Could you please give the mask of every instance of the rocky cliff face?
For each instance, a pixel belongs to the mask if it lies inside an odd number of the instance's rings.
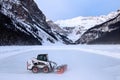
[[[4,15],[0,12],[0,45],[24,45],[22,44],[27,45],[34,45],[32,44],[37,45],[37,44],[41,45],[41,42],[37,39],[34,37],[33,37],[31,33],[27,34],[16,28],[14,24],[8,16]],[[20,26],[19,23],[18,25]]]
[[[97,25],[92,28],[91,28],[86,32],[82,35],[80,39],[75,42],[78,44],[85,44],[83,43],[88,44],[120,44],[120,35],[119,37],[120,31],[120,15],[119,11],[117,12],[119,13],[115,18],[108,20],[110,21],[106,21],[106,22],[99,25]]]
[[[0,45],[13,45],[22,44],[20,45],[27,44],[42,44],[47,42],[50,43],[54,43],[58,41],[57,37],[55,35],[52,31],[51,29],[46,22],[46,18],[44,14],[43,14],[41,10],[39,10],[39,9],[34,1],[35,0],[0,0]]]
[[[60,42],[66,44],[73,44],[73,41],[69,38],[67,36],[67,32],[61,28],[61,27],[56,24],[51,20],[47,20],[47,24],[51,27],[52,32],[56,35],[59,41]]]

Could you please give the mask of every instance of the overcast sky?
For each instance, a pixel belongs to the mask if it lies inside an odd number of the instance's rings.
[[[43,12],[46,16],[46,17],[55,21],[55,20],[68,19],[80,16],[93,16],[106,15],[111,12],[113,11],[117,11],[115,10],[120,9],[120,0],[35,0],[39,7]]]

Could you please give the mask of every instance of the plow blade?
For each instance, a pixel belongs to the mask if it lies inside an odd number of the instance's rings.
[[[57,69],[56,73],[59,74],[60,74],[64,73],[67,69],[67,65],[60,65],[62,66],[58,66]]]

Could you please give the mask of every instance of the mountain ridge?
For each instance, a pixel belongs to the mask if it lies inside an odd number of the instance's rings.
[[[76,43],[85,44],[83,43],[92,44],[120,44],[120,35],[119,37],[120,29],[120,11],[119,13],[116,17],[105,22],[99,25],[97,25],[91,28],[82,35],[81,38],[79,38],[76,42]]]
[[[80,38],[87,30],[95,26],[103,23],[117,16],[119,13],[118,12],[120,11],[115,11],[117,12],[112,12],[107,15],[96,16],[84,17],[80,16],[75,18],[64,20],[59,20],[55,22],[57,24],[64,30],[68,32],[67,37],[69,38],[74,42]]]
[[[103,15],[98,17],[82,17],[82,16],[69,20],[54,22],[51,20],[47,20],[45,15],[43,13],[38,7],[34,0],[1,0],[0,3],[0,45],[43,45],[56,44],[57,46],[57,43],[64,44],[68,44],[66,45],[73,44],[86,44],[101,43],[102,38],[108,37],[109,36],[109,39],[113,40],[109,35],[115,34],[117,35],[117,32],[119,35],[119,18],[120,10],[116,11],[118,12],[113,12],[107,15],[107,16]],[[117,36],[116,37],[117,42],[119,42],[119,36]],[[111,25],[115,27],[113,27],[111,29]],[[115,32],[116,29],[116,33]]]

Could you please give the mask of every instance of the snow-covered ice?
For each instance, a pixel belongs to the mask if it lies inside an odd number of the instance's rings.
[[[75,46],[1,46],[0,49],[0,80],[120,80],[120,45],[79,45]],[[26,68],[26,61],[31,58],[37,56],[37,54],[42,54],[46,53],[49,55],[49,59],[56,62],[60,65],[61,64],[66,64],[68,65],[68,69],[64,74],[46,73],[48,74],[43,73],[39,73],[35,74],[30,71],[29,72]]]

